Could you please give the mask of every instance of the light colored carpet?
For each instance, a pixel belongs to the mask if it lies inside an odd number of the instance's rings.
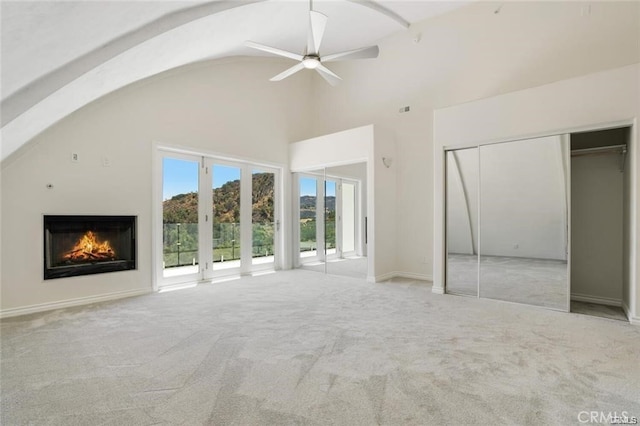
[[[620,307],[584,302],[575,301],[571,300],[571,312],[586,315],[588,315],[628,322],[628,320],[622,308]]]
[[[626,412],[640,417],[640,328],[622,322],[493,301],[433,294],[427,284],[403,279],[375,285],[362,280],[297,270],[175,291],[3,320],[1,340],[2,425],[145,425],[166,424],[199,425],[280,425],[307,424],[362,425],[577,424],[580,411]]]

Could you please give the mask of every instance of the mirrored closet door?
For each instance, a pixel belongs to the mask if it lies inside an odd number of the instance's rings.
[[[330,274],[366,279],[368,271],[368,263],[366,253],[365,229],[366,219],[366,192],[364,187],[366,180],[366,162],[326,168],[295,174],[297,198],[295,202],[298,219],[297,230],[298,249],[294,260],[297,267]]]
[[[446,152],[446,205],[447,213],[446,218],[447,270],[447,293],[474,296],[478,296],[478,207],[479,165],[478,148],[470,148]]]
[[[446,287],[448,293],[468,295],[534,305],[565,311],[569,311],[569,199],[569,145],[567,135],[548,137],[484,145],[474,148],[447,152],[447,276]]]

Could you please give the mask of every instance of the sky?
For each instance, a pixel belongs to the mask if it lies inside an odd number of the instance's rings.
[[[163,160],[163,200],[167,200],[176,195],[186,193],[198,191],[198,176],[200,163],[196,161],[192,161],[165,157]],[[218,188],[228,181],[240,179],[240,169],[236,167],[218,165],[214,165],[213,176],[213,183],[212,188]]]
[[[176,195],[186,193],[198,191],[198,172],[199,162],[175,159],[165,157],[163,160],[163,200],[167,200]]]
[[[186,193],[198,191],[198,186],[199,162],[165,157],[163,160],[163,200],[167,200],[176,195]],[[240,179],[240,168],[231,166],[213,165],[213,183],[212,188],[218,188],[228,181]],[[316,178],[300,178],[300,195],[316,195]],[[327,196],[335,196],[336,187],[335,182],[328,181],[327,186]]]
[[[312,178],[300,177],[300,195],[302,196],[307,195],[316,196],[316,179]],[[331,181],[327,181],[327,185],[326,194],[328,196],[335,196],[336,187],[335,182]]]

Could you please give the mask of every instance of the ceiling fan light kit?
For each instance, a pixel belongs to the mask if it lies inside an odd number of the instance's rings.
[[[337,85],[342,79],[323,65],[323,63],[342,60],[375,58],[379,55],[379,50],[378,46],[371,46],[333,54],[325,56],[324,58],[320,56],[320,47],[325,30],[327,21],[327,16],[313,10],[310,3],[309,20],[309,28],[305,53],[301,55],[273,47],[250,41],[245,42],[245,46],[279,56],[284,57],[298,61],[297,64],[270,79],[270,81],[279,81],[303,69],[309,69],[314,70],[332,86]]]

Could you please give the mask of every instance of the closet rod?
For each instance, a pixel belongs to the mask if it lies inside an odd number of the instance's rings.
[[[626,154],[627,150],[626,144],[621,144],[623,145],[618,145],[599,147],[594,148],[578,149],[571,151],[571,156],[578,156],[596,154],[600,154],[612,152],[618,152],[621,154]]]
[[[579,156],[605,154],[617,152],[621,155],[620,160],[620,164],[619,168],[621,173],[624,172],[625,163],[627,151],[627,147],[627,144],[617,145],[600,147],[592,148],[571,150],[571,157]]]

